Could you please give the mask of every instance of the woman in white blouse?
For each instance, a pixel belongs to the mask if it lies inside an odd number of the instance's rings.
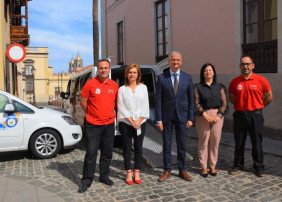
[[[123,150],[124,164],[127,174],[126,183],[130,185],[133,184],[133,177],[135,183],[140,184],[141,180],[139,174],[139,170],[141,169],[142,155],[142,148],[143,142],[146,126],[145,122],[149,117],[149,104],[147,86],[141,83],[141,72],[140,68],[138,64],[131,64],[126,67],[125,72],[125,85],[119,88],[118,97],[118,104],[117,102],[118,109],[117,120],[119,123],[119,130],[122,136],[123,146]],[[131,170],[131,159],[132,137],[134,141],[134,157],[135,163],[133,176]]]

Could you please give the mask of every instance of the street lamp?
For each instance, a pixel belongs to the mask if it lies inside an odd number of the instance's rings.
[[[33,65],[31,70],[33,77],[33,104],[35,105],[36,104],[35,93],[35,83],[34,85],[35,81],[35,74],[36,70]]]

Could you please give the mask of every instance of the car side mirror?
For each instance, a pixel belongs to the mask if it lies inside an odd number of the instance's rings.
[[[61,98],[64,99],[65,99],[65,92],[61,92],[60,95]]]
[[[66,101],[69,97],[69,93],[66,93],[65,96]]]
[[[62,99],[67,99],[68,98],[67,93],[63,92],[62,93],[61,91],[60,96]]]
[[[15,109],[13,105],[12,104],[8,104],[5,106],[4,113],[11,113],[15,112]]]

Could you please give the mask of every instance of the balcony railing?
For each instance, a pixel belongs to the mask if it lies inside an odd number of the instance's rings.
[[[273,40],[273,41],[260,42],[247,44],[242,44],[243,54],[251,56],[253,58],[255,65],[254,72],[261,73],[277,73],[277,40]]]
[[[29,43],[28,26],[28,22],[25,15],[12,15],[10,22],[11,27],[10,28],[10,35],[11,43],[19,43],[23,45],[23,46],[27,46]]]

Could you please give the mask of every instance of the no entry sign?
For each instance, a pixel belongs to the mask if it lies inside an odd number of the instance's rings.
[[[21,62],[23,59],[24,61],[24,59],[26,55],[26,51],[24,47],[20,44],[16,43],[12,44],[7,48],[7,53],[6,53],[9,60],[15,63]]]

